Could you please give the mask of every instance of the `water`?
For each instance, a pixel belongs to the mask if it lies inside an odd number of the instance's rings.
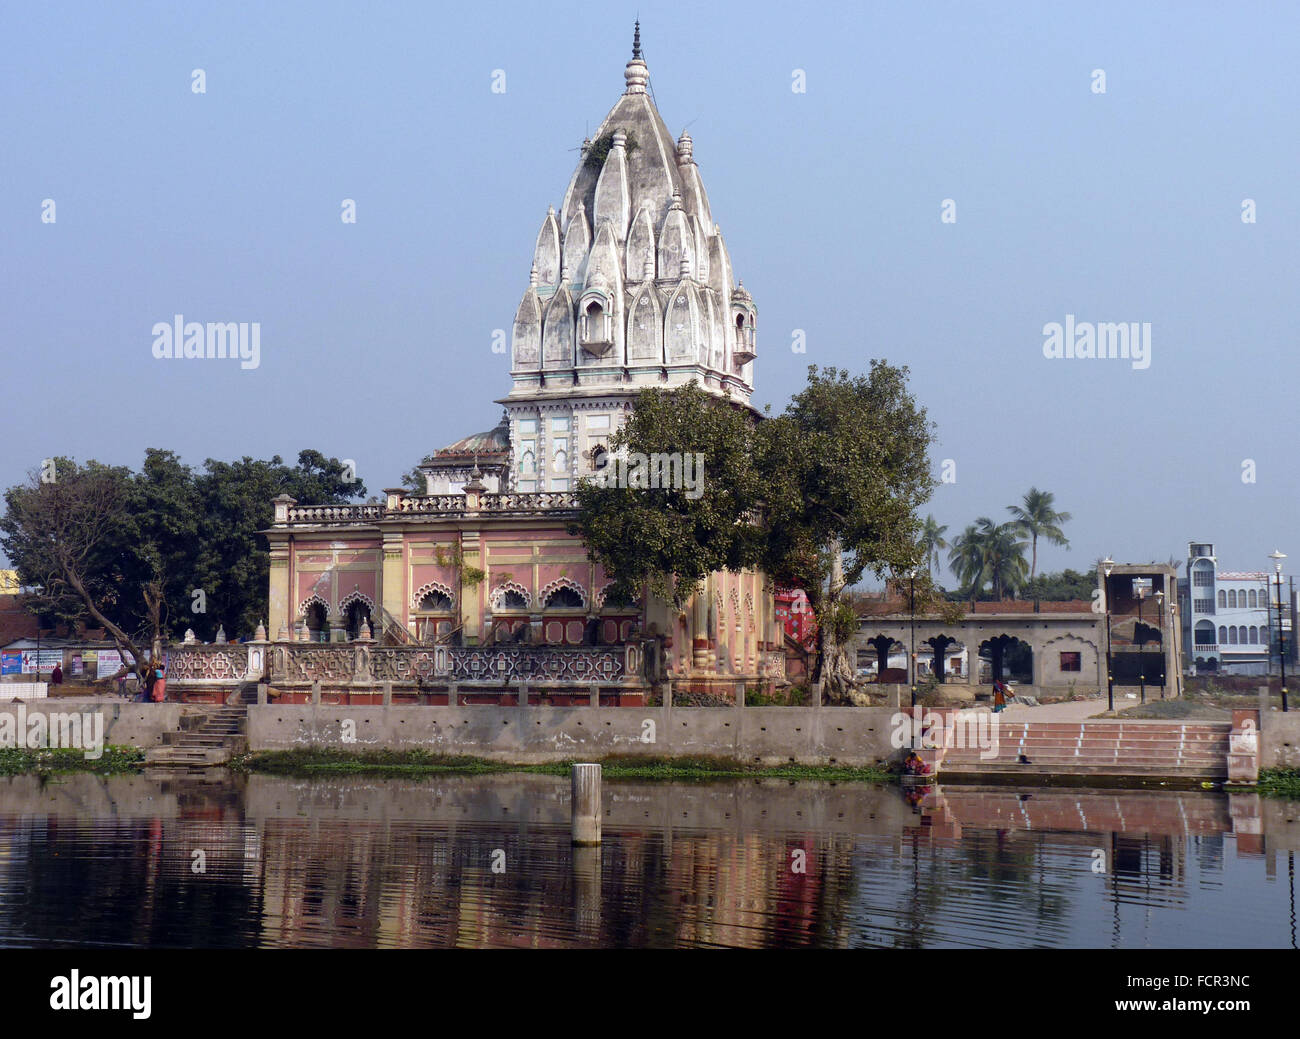
[[[0,779],[0,946],[413,947],[1296,947],[1294,859],[1300,843],[1300,804],[1214,793],[930,788],[914,807],[897,787],[770,781],[682,784],[605,782],[605,845],[588,850],[569,846],[567,779],[527,776],[299,780],[222,774],[210,780],[159,780],[143,776]]]

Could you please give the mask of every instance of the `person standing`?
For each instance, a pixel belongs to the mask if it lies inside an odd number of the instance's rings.
[[[1004,710],[1007,700],[1007,689],[1000,679],[995,679],[993,686],[993,713],[1000,713]]]
[[[63,680],[63,674],[60,662],[56,662],[52,671],[50,679],[50,684],[55,685],[61,685]]]

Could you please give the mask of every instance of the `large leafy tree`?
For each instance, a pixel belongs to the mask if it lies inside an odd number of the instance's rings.
[[[274,510],[272,499],[284,492],[303,504],[341,504],[366,494],[365,484],[354,478],[344,463],[313,450],[303,450],[292,467],[276,455],[268,461],[246,457],[230,463],[209,459],[194,484],[203,514],[199,550],[187,564],[186,579],[190,581],[176,635],[191,626],[199,636],[210,639],[221,626],[229,636],[236,633],[251,634],[260,620],[265,620],[268,603],[269,548],[259,532],[272,525]],[[204,591],[206,613],[193,613],[195,589]]]
[[[1061,529],[1061,525],[1071,519],[1070,513],[1054,510],[1054,494],[1032,487],[1023,497],[1021,504],[1007,507],[1013,518],[1013,522],[1020,532],[1032,539],[1032,555],[1029,575],[1031,579],[1036,575],[1037,543],[1040,537],[1058,546],[1068,546],[1068,541]]]
[[[591,554],[601,561],[614,586],[610,594],[627,602],[637,598],[646,586],[654,594],[682,607],[709,572],[741,569],[755,564],[761,531],[757,518],[761,477],[754,460],[754,419],[751,412],[719,401],[693,383],[674,391],[643,390],[629,419],[613,434],[604,472],[610,479],[580,481],[577,491],[582,516],[571,530],[582,535]],[[637,456],[672,455],[702,459],[703,473],[694,473],[697,490],[686,486],[624,486],[633,483],[664,483],[663,479],[650,480],[646,468],[630,465],[620,470],[620,458],[635,463]],[[622,472],[628,479],[612,478]]]
[[[0,541],[24,583],[37,589],[27,605],[34,612],[61,619],[75,625],[90,623],[103,627],[144,683],[148,684],[146,650],[157,656],[163,639],[166,611],[167,576],[164,570],[173,547],[165,541],[174,514],[144,514],[138,509],[155,492],[148,477],[139,480],[127,469],[91,462],[82,467],[67,458],[55,458],[53,469],[31,474],[27,482],[8,489],[5,495],[6,513],[0,521]]]
[[[616,583],[616,593],[633,594],[643,585],[681,606],[710,571],[761,568],[781,586],[804,589],[819,624],[814,678],[824,679],[832,699],[853,680],[844,645],[857,624],[847,591],[869,571],[879,577],[920,563],[916,509],[931,492],[927,454],[932,435],[930,424],[907,390],[907,370],[874,361],[867,376],[810,366],[808,382],[781,415],[758,421],[748,412],[692,386],[672,391],[643,391],[628,421],[612,440],[613,452],[699,452],[704,458],[704,484],[694,498],[682,490],[602,486],[593,480],[579,483],[580,520],[573,526]]]
[[[142,648],[152,648],[192,627],[200,638],[211,639],[222,626],[229,636],[251,635],[267,607],[269,552],[258,532],[272,525],[274,496],[286,492],[304,504],[338,504],[365,494],[365,488],[340,461],[307,449],[292,467],[276,456],[267,462],[246,457],[232,464],[209,459],[198,474],[171,452],[150,449],[139,473],[90,461],[83,466],[65,458],[54,459],[53,480],[36,475],[5,493],[6,514],[0,519],[0,542],[25,584],[39,588],[28,607],[44,616],[76,626],[100,626],[143,667]]]
[[[845,592],[870,573],[879,578],[920,564],[918,510],[932,492],[928,455],[933,428],[907,387],[908,369],[876,360],[866,376],[810,366],[807,386],[793,397],[784,414],[761,423],[756,432],[766,522],[760,542],[759,565],[781,585],[804,588],[818,621],[818,654],[813,677],[824,681],[831,699],[845,695],[854,675],[844,647],[858,624]]]

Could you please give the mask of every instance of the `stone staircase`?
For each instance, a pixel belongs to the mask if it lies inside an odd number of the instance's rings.
[[[1009,720],[998,723],[996,755],[976,747],[945,746],[938,754],[938,772],[947,779],[1033,777],[1041,782],[1053,777],[1132,777],[1222,781],[1228,777],[1229,735],[1233,727],[1228,723],[1143,721],[1026,722]],[[950,727],[945,739],[950,745],[955,737]]]
[[[198,725],[163,734],[163,744],[146,751],[145,766],[149,768],[183,769],[202,768],[223,765],[235,755],[247,750],[247,738],[245,732],[248,706],[257,702],[257,683],[245,682],[227,704],[203,715]]]

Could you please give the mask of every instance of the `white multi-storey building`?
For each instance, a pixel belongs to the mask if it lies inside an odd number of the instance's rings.
[[[1268,573],[1219,570],[1213,544],[1190,542],[1188,548],[1186,577],[1178,582],[1182,608],[1185,658],[1191,671],[1249,675],[1268,674],[1270,646],[1270,596]]]

